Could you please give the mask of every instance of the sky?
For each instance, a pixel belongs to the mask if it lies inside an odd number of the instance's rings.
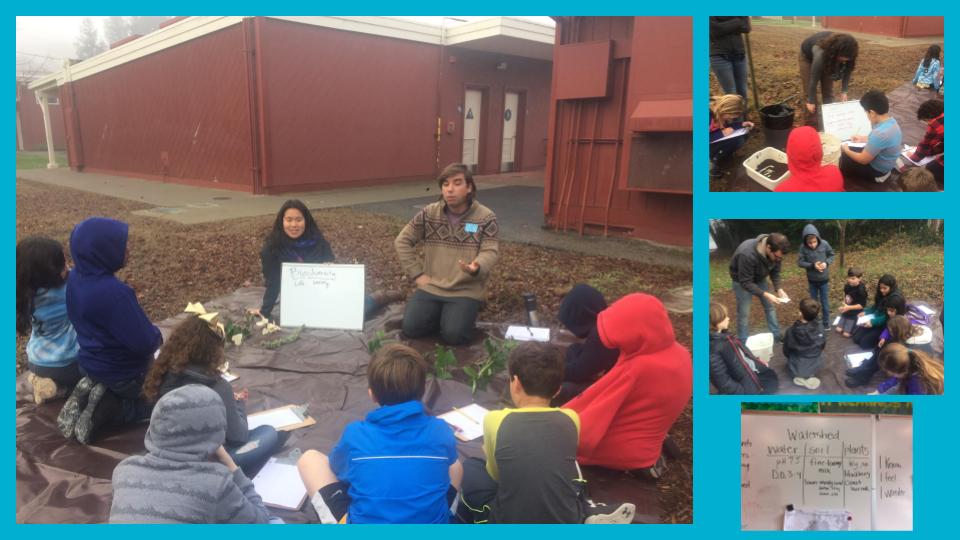
[[[83,16],[17,16],[16,21],[16,46],[17,74],[36,77],[61,69],[64,60],[74,56],[74,42],[78,35]],[[403,17],[423,22],[439,25],[443,17],[420,16],[422,17]],[[554,26],[553,20],[545,16],[517,17],[529,19],[539,23]],[[102,24],[106,16],[90,16],[103,35]],[[467,17],[451,16],[453,19],[478,20],[487,17],[471,16]],[[450,27],[462,23],[455,20],[448,19],[446,24]]]

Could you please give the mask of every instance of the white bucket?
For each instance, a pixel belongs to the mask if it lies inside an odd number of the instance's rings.
[[[772,333],[768,332],[750,336],[749,336],[744,345],[760,359],[766,362],[769,362],[773,354],[774,338]]]
[[[839,138],[834,135],[827,133],[821,133],[819,134],[823,151],[823,158],[820,165],[839,165],[841,153],[840,142]]]
[[[773,147],[766,147],[744,160],[743,165],[749,177],[766,188],[772,191],[784,180],[790,177],[790,172],[786,171],[783,175],[778,178],[770,179],[761,174],[757,170],[759,164],[769,159],[777,161],[786,165],[787,163],[787,157],[785,153]]]

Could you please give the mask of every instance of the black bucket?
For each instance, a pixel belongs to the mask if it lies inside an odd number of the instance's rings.
[[[767,146],[773,147],[781,150],[785,150],[787,139],[793,127],[795,110],[786,104],[780,103],[781,104],[769,105],[764,107],[759,110],[762,127]]]

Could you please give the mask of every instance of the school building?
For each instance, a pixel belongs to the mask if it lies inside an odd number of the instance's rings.
[[[50,113],[47,117],[50,123],[50,143],[47,139],[47,131],[44,126],[44,116],[40,97],[27,88],[29,81],[18,79],[16,83],[16,138],[18,151],[42,151],[48,149],[48,144],[56,150],[62,150],[66,148],[63,117],[59,109],[59,101],[55,95],[46,105],[50,108]]]
[[[557,29],[546,170],[544,210],[548,226],[583,233],[636,237],[673,245],[692,245],[692,19],[688,17],[556,17]]]
[[[29,89],[61,105],[48,107],[49,118],[62,117],[70,169],[261,193],[277,193],[430,178],[449,162],[466,162],[479,174],[542,169],[545,163],[554,37],[553,27],[521,19],[498,17],[460,24],[446,18],[437,25],[390,17],[180,17],[145,35],[122,41],[105,52],[32,83]]]

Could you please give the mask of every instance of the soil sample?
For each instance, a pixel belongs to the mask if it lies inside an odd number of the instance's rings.
[[[757,172],[763,176],[771,180],[779,178],[789,170],[787,165],[773,159],[766,159],[757,166]]]

